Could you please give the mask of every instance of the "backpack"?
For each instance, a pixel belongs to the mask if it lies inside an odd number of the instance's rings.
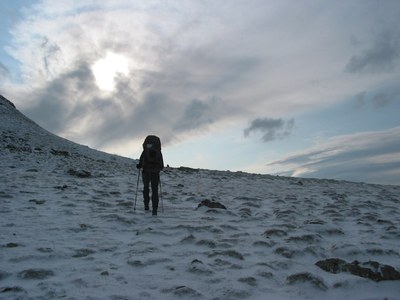
[[[163,166],[161,150],[161,143],[160,138],[154,135],[150,135],[148,136],[147,136],[143,144],[143,168],[150,169],[162,169]]]

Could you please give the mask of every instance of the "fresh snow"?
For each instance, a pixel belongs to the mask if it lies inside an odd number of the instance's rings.
[[[361,262],[374,261],[400,269],[400,187],[327,180],[292,178],[263,175],[182,168],[167,168],[161,173],[162,193],[159,215],[154,217],[144,211],[140,183],[135,212],[134,207],[138,175],[135,160],[111,155],[76,144],[49,133],[24,116],[4,98],[0,96],[0,226],[0,299],[291,299],[400,299],[400,280],[378,282],[346,273],[330,274],[315,265],[317,261],[328,258],[338,258],[351,262],[357,260]],[[205,198],[225,204],[227,210],[196,207]],[[80,172],[90,177],[79,177]]]

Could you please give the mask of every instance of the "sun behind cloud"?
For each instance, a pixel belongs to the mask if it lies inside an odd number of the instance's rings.
[[[118,74],[127,75],[129,71],[128,64],[129,64],[128,60],[125,56],[111,52],[108,52],[105,57],[98,60],[92,67],[92,71],[95,77],[96,83],[101,90],[110,92],[114,90],[115,86],[115,78]]]

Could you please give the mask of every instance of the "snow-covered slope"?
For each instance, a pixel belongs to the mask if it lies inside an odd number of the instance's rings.
[[[59,157],[69,158],[68,162],[78,166],[84,165],[88,163],[87,161],[97,160],[106,162],[119,160],[128,163],[130,160],[95,150],[88,147],[77,144],[57,136],[45,130],[29,119],[17,110],[12,102],[0,95],[0,132],[1,136],[0,143],[0,147],[2,154],[6,154],[7,152],[2,153],[4,149],[11,153],[13,157],[24,157],[31,162],[36,162],[40,165],[45,164],[46,169],[50,168],[49,164],[52,162],[59,163]]]
[[[293,299],[400,299],[400,281],[382,279],[396,279],[400,268],[400,187],[375,185],[327,180],[301,179],[184,168],[164,170],[161,175],[163,211],[155,218],[143,211],[140,184],[136,212],[134,206],[138,175],[134,160],[110,155],[71,142],[47,132],[18,112],[10,102],[0,97],[0,299]],[[205,199],[215,200],[225,205],[227,209],[196,208]]]

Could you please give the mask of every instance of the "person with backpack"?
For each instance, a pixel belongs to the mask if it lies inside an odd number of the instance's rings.
[[[161,151],[161,142],[158,136],[150,135],[146,137],[146,138],[143,144],[143,151],[140,157],[140,161],[137,165],[138,170],[142,168],[143,194],[144,205],[145,211],[149,211],[150,194],[150,183],[151,187],[152,214],[157,216],[158,205],[159,201],[158,188],[160,181],[160,172],[164,167],[163,157]]]

